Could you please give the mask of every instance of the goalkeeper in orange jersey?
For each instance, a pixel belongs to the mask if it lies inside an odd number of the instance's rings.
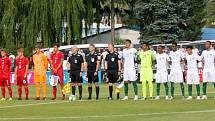
[[[44,53],[42,53],[39,46],[36,46],[35,49],[35,54],[33,55],[34,69],[34,80],[36,87],[36,100],[40,100],[40,84],[42,84],[43,90],[43,100],[46,100],[47,85],[46,84],[46,72],[48,65],[48,60],[46,56],[45,57]]]
[[[22,48],[18,49],[17,54],[18,52],[18,57],[16,59],[15,74],[15,80],[17,81],[18,91],[18,100],[22,100],[22,96],[21,98],[22,92],[22,86],[24,86],[26,96],[26,100],[29,100],[28,93],[29,93],[28,86],[27,77],[29,65],[29,61],[28,58],[24,57],[24,50],[25,49]]]

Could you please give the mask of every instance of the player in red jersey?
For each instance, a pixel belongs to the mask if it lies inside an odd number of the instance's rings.
[[[21,98],[22,92],[22,86],[24,86],[26,96],[26,100],[29,100],[28,93],[29,93],[28,89],[27,74],[28,74],[29,62],[28,58],[24,57],[24,50],[25,49],[22,48],[18,49],[17,54],[18,52],[18,57],[16,59],[15,74],[15,80],[17,81],[18,91],[18,100],[22,100],[22,96]]]
[[[0,80],[0,84],[2,93],[2,97],[1,101],[5,101],[6,100],[5,93],[5,85],[8,89],[9,94],[10,98],[9,99],[11,102],[12,98],[12,91],[10,81],[10,73],[12,65],[12,63],[10,59],[9,58],[8,56],[7,58],[7,52],[4,48],[3,50],[2,48],[1,53],[2,58],[0,60],[0,75],[1,73]]]
[[[59,76],[59,82],[61,86],[62,90],[64,86],[63,70],[63,66],[62,68],[64,57],[64,56],[63,52],[60,52],[59,49],[60,45],[58,44],[54,44],[53,48],[54,48],[53,54],[51,56],[50,63],[52,71],[52,74],[55,75]],[[56,100],[57,87],[55,86],[53,86],[53,96],[52,100]],[[62,100],[66,99],[65,98],[65,96],[62,92]]]

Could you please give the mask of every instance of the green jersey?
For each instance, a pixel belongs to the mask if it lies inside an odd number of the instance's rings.
[[[155,56],[153,52],[150,50],[146,51],[140,51],[138,54],[141,64],[141,68],[151,68],[153,65],[153,61],[155,60]]]

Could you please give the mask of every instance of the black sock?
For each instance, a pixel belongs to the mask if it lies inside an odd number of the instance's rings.
[[[118,101],[120,97],[120,93],[117,93],[117,99]]]
[[[78,86],[79,90],[79,97],[81,100],[82,96],[82,86]]]
[[[99,97],[99,87],[100,86],[96,87],[96,99],[100,98]]]
[[[92,87],[88,87],[89,98],[93,97],[92,96]]]
[[[75,94],[76,87],[74,86],[72,86],[72,95],[76,95]]]
[[[109,90],[110,98],[112,98],[113,86],[109,86]]]

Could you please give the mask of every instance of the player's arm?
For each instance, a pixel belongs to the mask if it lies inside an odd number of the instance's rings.
[[[81,61],[80,59],[81,63],[81,66],[80,77],[82,77],[82,74],[84,70],[84,59],[82,55],[81,56]]]
[[[69,72],[71,68],[70,60],[70,56],[67,60],[67,66]]]
[[[17,80],[17,64],[15,67],[15,80]]]

